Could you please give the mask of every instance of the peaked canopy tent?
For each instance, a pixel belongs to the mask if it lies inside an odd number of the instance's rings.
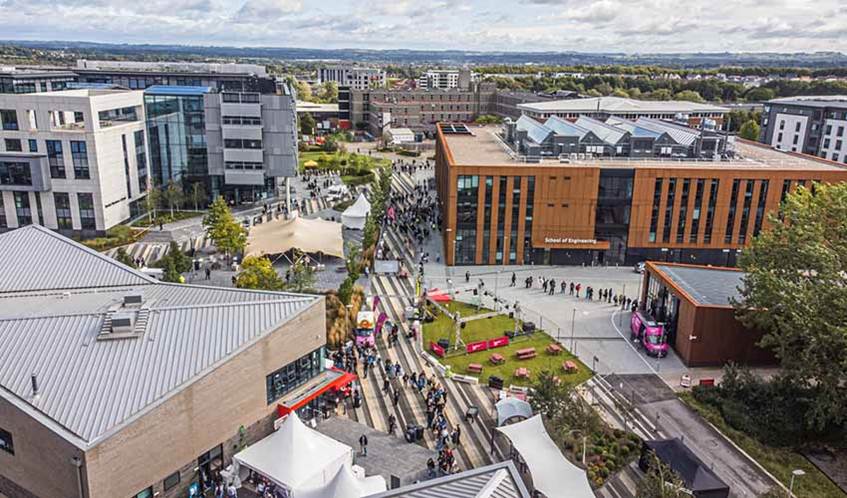
[[[305,426],[296,414],[293,413],[287,416],[278,430],[264,439],[238,453],[233,457],[235,462],[263,475],[277,484],[286,488],[295,497],[299,491],[331,483],[341,467],[352,464],[352,448]]]
[[[555,443],[549,436],[539,414],[513,425],[498,427],[497,430],[508,437],[514,449],[520,454],[530,471],[534,488],[542,493],[548,498],[594,498],[595,495],[590,486],[585,472],[564,457]]]
[[[361,498],[386,491],[387,487],[385,479],[381,476],[359,477],[355,475],[350,465],[342,465],[338,470],[334,477],[325,485],[305,490],[296,494],[296,498]]]
[[[355,203],[346,209],[341,216],[343,226],[348,228],[360,230],[364,228],[366,220],[370,212],[371,206],[364,193],[360,193]]]
[[[495,406],[497,413],[498,426],[502,426],[511,419],[518,417],[525,419],[532,417],[533,411],[529,402],[514,397],[508,397],[497,402]]]
[[[279,219],[257,225],[251,228],[248,237],[246,255],[279,254],[295,249],[311,254],[320,253],[340,258],[344,258],[341,224],[321,219],[307,219],[300,217],[296,217],[290,220]]]

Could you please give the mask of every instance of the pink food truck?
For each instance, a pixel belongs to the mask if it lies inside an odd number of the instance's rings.
[[[643,347],[648,355],[659,357],[664,357],[667,355],[669,346],[666,341],[666,337],[663,324],[657,322],[647,313],[640,311],[634,311],[631,316],[631,340],[636,341]]]

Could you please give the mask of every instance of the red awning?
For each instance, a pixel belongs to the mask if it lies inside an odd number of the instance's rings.
[[[282,417],[304,406],[317,397],[331,390],[338,390],[348,385],[357,379],[357,375],[335,368],[331,368],[322,374],[325,378],[315,385],[311,386],[307,386],[305,390],[278,404],[277,408],[278,416]]]

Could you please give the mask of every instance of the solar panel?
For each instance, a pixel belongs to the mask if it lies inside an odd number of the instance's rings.
[[[456,124],[450,123],[442,123],[439,125],[443,135],[472,135],[472,133],[465,124],[457,123]]]

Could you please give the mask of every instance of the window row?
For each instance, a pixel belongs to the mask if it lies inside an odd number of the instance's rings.
[[[224,139],[224,147],[228,149],[262,149],[262,140],[248,139]]]

